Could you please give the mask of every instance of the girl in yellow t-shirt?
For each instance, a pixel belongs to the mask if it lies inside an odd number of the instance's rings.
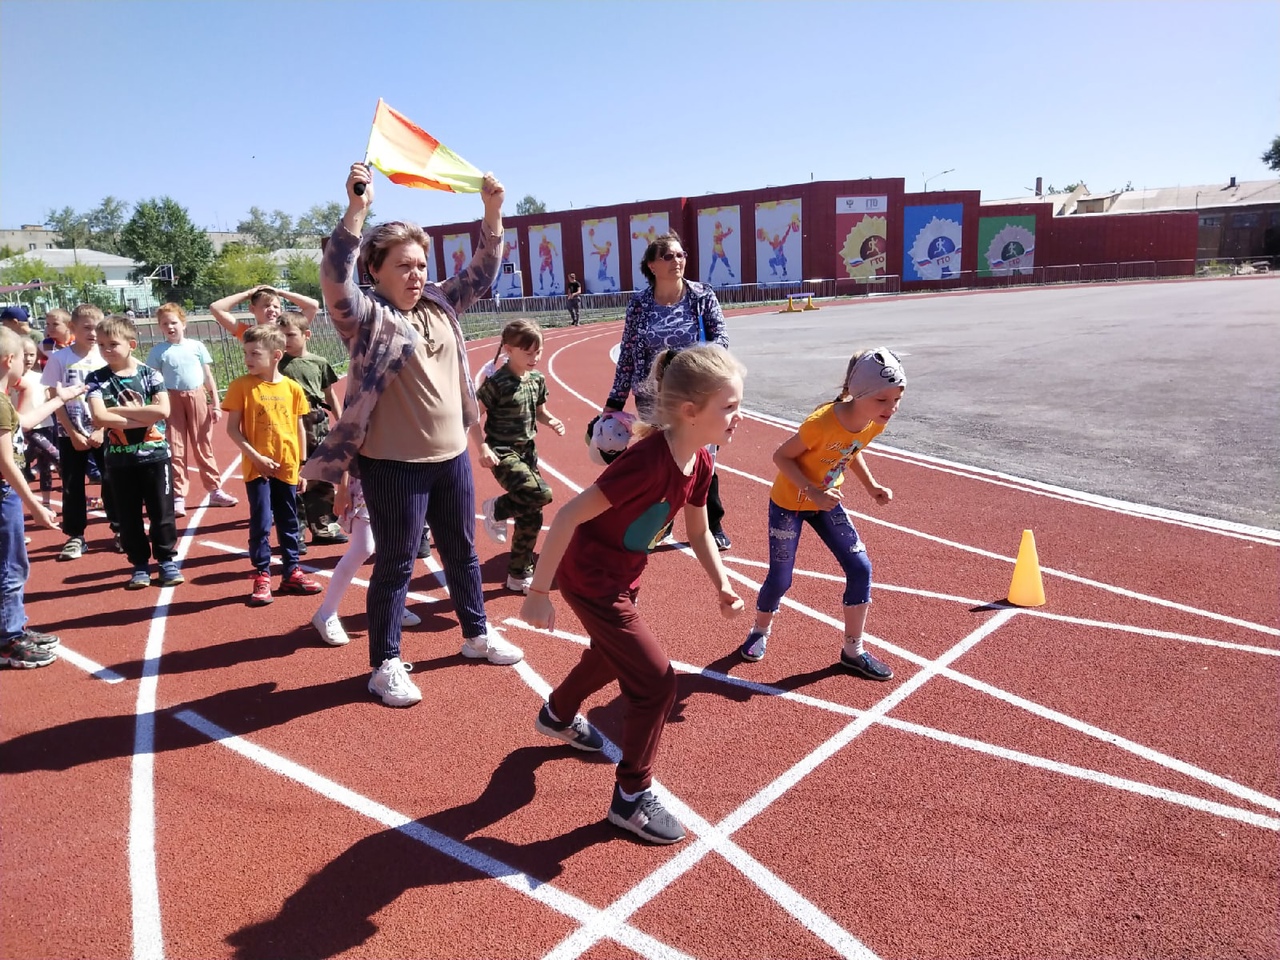
[[[844,595],[844,642],[838,665],[862,677],[882,681],[892,679],[893,670],[864,649],[863,634],[870,600],[871,566],[866,550],[843,507],[841,488],[845,469],[850,469],[877,503],[886,504],[892,500],[892,490],[875,482],[860,452],[882,431],[897,410],[905,389],[906,379],[899,358],[887,348],[855,352],[849,363],[838,399],[817,408],[801,425],[798,431],[775,451],[773,459],[779,470],[771,491],[768,523],[770,558],[769,571],[758,595],[756,621],[739,651],[743,659],[756,662],[764,657],[773,619],[791,583],[802,524],[809,523],[840,563],[847,577]]]

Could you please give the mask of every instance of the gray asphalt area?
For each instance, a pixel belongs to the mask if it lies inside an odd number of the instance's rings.
[[[859,347],[889,346],[901,355],[909,382],[901,408],[878,443],[1095,494],[1280,530],[1280,276],[1086,287],[1057,287],[957,296],[925,296],[824,305],[818,312],[735,316],[728,320],[733,352],[747,365],[746,407],[797,421],[838,392],[849,357]]]

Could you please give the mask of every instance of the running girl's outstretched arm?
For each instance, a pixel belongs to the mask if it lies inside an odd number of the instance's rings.
[[[557,512],[540,551],[533,578],[521,610],[521,619],[537,628],[554,629],[555,613],[549,595],[551,583],[576,528],[607,510],[611,505],[601,490],[594,484],[566,504]]]
[[[731,585],[709,528],[706,506],[685,505],[684,510],[685,527],[691,547],[704,570],[717,590],[720,609],[723,616],[731,619],[744,609],[744,604]]]

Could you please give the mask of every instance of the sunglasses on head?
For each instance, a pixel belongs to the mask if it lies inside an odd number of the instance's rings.
[[[669,251],[657,256],[656,259],[660,259],[669,262],[675,260],[686,260],[687,255],[684,251],[678,252]]]

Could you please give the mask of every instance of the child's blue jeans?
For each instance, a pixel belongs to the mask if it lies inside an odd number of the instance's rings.
[[[768,573],[758,595],[757,611],[772,613],[778,610],[782,599],[791,586],[800,535],[803,523],[809,524],[841,565],[846,575],[846,585],[842,601],[846,607],[862,604],[870,601],[871,565],[864,546],[844,509],[839,505],[828,511],[796,511],[785,509],[769,501],[768,528],[770,563]]]
[[[299,565],[300,533],[295,486],[274,478],[258,477],[245,483],[250,512],[249,553],[254,569],[259,572],[269,572],[271,555],[270,536],[273,519],[282,553],[283,572],[286,577]]]
[[[24,512],[21,497],[6,483],[0,481],[0,642],[7,642],[21,635],[27,622],[24,605],[24,586],[29,576],[29,564],[24,538]]]

